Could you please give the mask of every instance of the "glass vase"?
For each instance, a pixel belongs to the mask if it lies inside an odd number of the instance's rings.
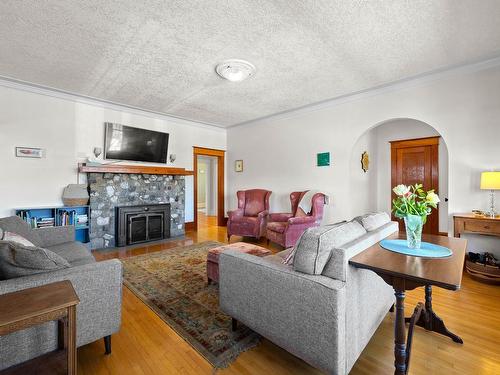
[[[421,245],[421,241],[422,231],[424,223],[424,218],[418,215],[407,215],[404,219],[406,231],[407,241],[407,246],[412,249],[420,249]]]

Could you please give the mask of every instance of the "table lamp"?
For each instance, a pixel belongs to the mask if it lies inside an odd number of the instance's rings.
[[[486,190],[490,190],[490,200],[491,204],[490,209],[487,214],[491,217],[495,217],[495,210],[494,206],[495,190],[500,190],[500,171],[493,171],[491,172],[482,172],[481,175],[480,189]]]

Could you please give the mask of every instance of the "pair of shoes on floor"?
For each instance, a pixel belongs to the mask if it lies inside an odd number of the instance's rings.
[[[500,269],[500,262],[495,258],[493,254],[487,252],[483,253],[479,253],[469,252],[468,255],[469,260],[472,262],[478,263],[490,266],[499,267]]]

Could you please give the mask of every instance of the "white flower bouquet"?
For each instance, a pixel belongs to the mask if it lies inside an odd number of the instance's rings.
[[[431,214],[432,208],[436,209],[440,201],[439,196],[432,190],[424,192],[422,184],[416,184],[412,186],[407,186],[401,184],[393,188],[393,192],[396,194],[396,198],[392,200],[392,211],[397,218],[404,219],[407,235],[408,247],[413,248],[420,248],[422,229],[427,220],[427,216]]]

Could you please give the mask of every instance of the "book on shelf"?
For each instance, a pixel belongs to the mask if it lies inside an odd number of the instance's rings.
[[[77,212],[74,210],[61,210],[59,214],[59,225],[63,226],[76,225],[76,220]]]
[[[29,212],[24,210],[22,210],[18,212],[17,215],[19,217],[26,222],[31,225],[31,220]]]
[[[55,218],[51,217],[47,217],[45,218],[39,218],[36,223],[36,227],[39,228],[54,227],[55,225]]]
[[[77,214],[76,217],[76,225],[79,226],[83,226],[87,225],[88,221],[88,215],[86,214]]]
[[[29,211],[25,210],[22,210],[18,212],[17,216],[18,216],[27,223],[28,223],[31,228],[36,228],[37,226],[37,218],[32,216],[31,215]]]
[[[32,216],[29,211],[25,210],[23,210],[18,212],[17,216],[18,216],[30,225],[31,228],[40,228],[51,227],[55,226],[55,218],[53,217],[40,217]]]

